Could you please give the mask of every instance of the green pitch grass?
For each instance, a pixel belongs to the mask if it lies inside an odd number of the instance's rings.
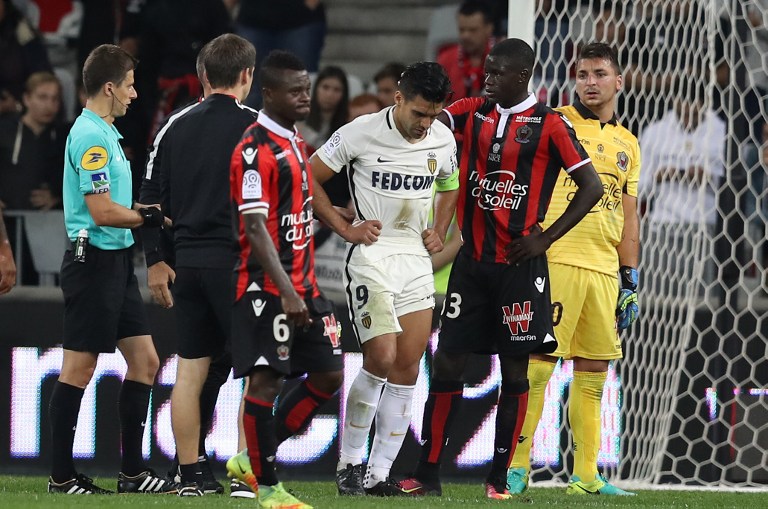
[[[525,494],[510,501],[493,501],[484,498],[481,484],[444,484],[444,497],[386,499],[373,497],[357,498],[338,497],[333,481],[328,482],[287,482],[286,487],[292,491],[302,500],[318,508],[351,509],[459,508],[498,507],[510,505],[521,507],[542,506],[577,507],[688,508],[704,509],[717,508],[745,508],[754,509],[768,507],[768,492],[747,493],[708,491],[639,491],[636,497],[585,497],[566,496],[564,488],[534,488]],[[183,507],[210,508],[253,508],[258,506],[254,499],[233,499],[226,495],[184,499],[171,495],[128,495],[94,496],[54,495],[46,494],[46,479],[41,477],[22,477],[0,476],[0,508],[16,509],[29,508],[71,509],[100,508],[179,508]],[[94,483],[110,490],[115,488],[115,478],[97,478]]]

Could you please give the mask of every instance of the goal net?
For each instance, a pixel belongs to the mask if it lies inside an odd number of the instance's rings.
[[[766,215],[768,176],[768,129],[763,129],[768,81],[768,0],[592,1],[577,8],[562,0],[536,1],[535,47],[539,66],[532,84],[540,99],[554,105],[572,102],[576,53],[580,44],[601,40],[617,46],[625,84],[618,103],[620,120],[640,138],[643,161],[639,202],[641,210],[640,318],[623,337],[625,359],[613,366],[603,400],[604,429],[600,461],[607,476],[638,483],[725,486],[765,486],[768,482],[768,370],[766,350],[768,324]],[[534,438],[533,479],[558,478],[566,481],[570,473],[570,434],[563,430],[568,412],[552,402],[566,396],[571,366],[564,362],[550,386],[544,418],[561,423],[559,436],[552,438],[541,425]],[[550,455],[552,443],[558,454]]]

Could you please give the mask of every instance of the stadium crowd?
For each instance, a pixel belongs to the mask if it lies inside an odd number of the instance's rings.
[[[685,261],[649,251],[639,255],[638,237],[672,237],[683,252],[696,240],[674,230],[714,209],[714,182],[723,175],[724,123],[705,91],[678,76],[696,71],[672,49],[656,59],[637,49],[651,43],[675,47],[707,43],[694,30],[662,32],[655,18],[703,15],[691,1],[638,10],[636,24],[625,23],[627,2],[608,0],[539,0],[535,32],[538,60],[528,44],[505,35],[506,2],[468,0],[457,6],[456,39],[436,49],[433,64],[386,61],[369,81],[321,61],[328,7],[320,0],[133,0],[124,2],[0,0],[0,214],[0,293],[41,282],[29,240],[18,230],[29,211],[58,212],[74,244],[56,278],[67,300],[64,366],[51,403],[52,436],[58,443],[48,491],[67,493],[106,492],[73,467],[71,451],[79,403],[99,352],[121,349],[130,369],[121,393],[123,453],[118,492],[169,492],[193,496],[224,492],[207,464],[203,442],[220,386],[230,370],[247,379],[238,455],[227,463],[232,496],[258,497],[263,507],[309,507],[283,488],[273,468],[278,444],[306,427],[319,408],[341,387],[341,355],[333,309],[314,277],[314,249],[334,232],[350,243],[345,278],[354,328],[365,362],[350,391],[336,479],[340,494],[389,496],[439,494],[441,453],[461,398],[463,366],[470,351],[503,356],[494,458],[485,488],[488,498],[505,499],[528,488],[528,458],[513,459],[518,438],[530,440],[541,413],[542,394],[557,358],[576,358],[582,408],[571,407],[574,438],[583,446],[568,493],[628,495],[598,473],[599,404],[609,360],[623,357],[618,333],[637,318],[638,260],[641,256],[674,266],[683,286],[691,269]],[[179,313],[179,387],[172,399],[178,458],[169,478],[147,467],[140,458],[136,418],[147,405],[158,362],[137,296],[133,264],[146,265],[154,301]],[[565,330],[549,313],[550,304],[580,299],[554,283],[552,298],[545,252],[554,243],[560,262],[570,256],[568,233],[597,202],[617,216],[604,240],[572,232],[608,246],[604,263],[584,267],[589,292]],[[448,300],[425,416],[423,452],[414,476],[400,483],[389,475],[407,429],[418,364],[426,348],[435,304],[432,270],[452,262],[458,267],[438,290]],[[119,250],[126,305],[114,312],[115,330],[81,331],[73,322],[115,288],[103,286],[92,300],[78,300],[79,288],[88,281],[77,247],[82,224],[95,223],[83,260]],[[512,144],[539,182],[526,214],[515,211],[500,219],[493,203],[471,207],[489,184],[484,175],[502,172]],[[768,84],[759,62],[750,68],[752,86],[744,104],[749,117],[759,117]],[[472,323],[499,322],[484,345],[465,345]],[[393,193],[401,185],[419,191],[420,209],[401,208]],[[757,60],[768,38],[763,16],[751,15]],[[428,162],[429,176],[378,172],[387,162],[411,169]],[[598,176],[613,171],[622,185],[605,201]],[[555,185],[578,187],[567,199],[554,193],[554,215],[543,219]],[[546,15],[578,11],[587,19],[576,38],[565,16]],[[488,295],[473,283],[505,281],[510,294]],[[306,381],[277,399],[285,376],[308,373]],[[590,303],[601,307],[599,324],[577,322]],[[617,160],[601,170],[603,143],[616,143]],[[546,156],[529,151],[555,122]],[[361,457],[375,416],[376,437],[367,467]],[[451,259],[429,262],[447,246],[453,212]],[[520,121],[506,133],[472,122],[476,117],[491,125]],[[649,232],[638,233],[637,214],[647,206]],[[498,346],[495,337],[511,334],[526,345]],[[94,78],[93,68],[116,61],[114,73]],[[101,172],[89,181],[64,174],[81,170]],[[503,315],[486,315],[468,301],[483,302]],[[764,122],[753,126],[756,138],[768,145]],[[586,332],[598,331],[601,343],[582,345]],[[690,99],[667,105],[665,92]],[[104,344],[82,337],[118,335]],[[556,350],[551,338],[574,337]],[[110,145],[97,158],[98,136]],[[119,200],[104,205],[104,191],[119,196]],[[700,210],[693,206],[702,190],[707,199]],[[527,416],[530,380],[535,405]],[[729,73],[716,69],[720,89]],[[459,167],[480,172],[459,178]],[[238,303],[230,324],[230,296]],[[223,175],[207,175],[212,167],[224,168]],[[577,278],[561,267],[558,278]],[[529,81],[547,84],[529,91]],[[305,347],[305,359],[290,348]]]

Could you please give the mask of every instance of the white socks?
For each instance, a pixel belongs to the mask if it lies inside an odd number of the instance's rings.
[[[399,453],[410,424],[412,403],[415,386],[398,385],[387,382],[379,402],[376,414],[376,431],[364,481],[364,488],[370,488],[387,479],[394,461]]]
[[[381,398],[382,388],[387,380],[375,376],[362,369],[351,385],[348,395],[341,441],[341,449],[337,471],[346,468],[347,464],[357,465],[361,463],[372,422],[376,414],[377,407]]]

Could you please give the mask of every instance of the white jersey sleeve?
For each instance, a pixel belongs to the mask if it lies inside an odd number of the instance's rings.
[[[338,174],[341,169],[360,154],[366,150],[370,136],[367,136],[365,131],[357,125],[361,123],[356,119],[351,122],[343,126],[333,133],[330,137],[317,153],[319,158],[331,169]]]

